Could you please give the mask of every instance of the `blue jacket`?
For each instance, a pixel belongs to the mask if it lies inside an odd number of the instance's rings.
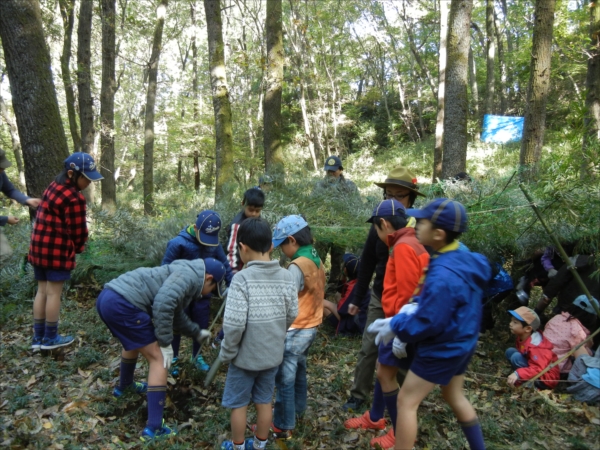
[[[199,243],[195,236],[190,234],[186,226],[177,236],[168,242],[166,251],[162,261],[161,265],[169,264],[175,260],[182,259],[186,260],[203,259],[210,257],[220,261],[224,266],[226,270],[225,280],[227,286],[229,286],[233,275],[225,254],[223,249],[220,245],[214,246],[206,246]]]
[[[412,300],[418,303],[418,308],[413,315],[398,314],[391,320],[391,327],[402,342],[415,344],[417,356],[446,359],[465,355],[473,351],[477,343],[481,318],[482,298],[491,277],[491,270],[487,259],[481,254],[463,251],[449,251],[445,253],[437,253],[431,259],[421,292]]]

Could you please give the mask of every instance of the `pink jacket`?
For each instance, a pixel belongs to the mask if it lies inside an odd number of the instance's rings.
[[[553,317],[546,325],[544,331],[544,337],[550,341],[553,345],[553,350],[559,359],[569,352],[574,347],[580,343],[588,337],[590,333],[579,321],[566,312],[562,313]],[[559,364],[561,373],[568,373],[573,365],[569,358]]]

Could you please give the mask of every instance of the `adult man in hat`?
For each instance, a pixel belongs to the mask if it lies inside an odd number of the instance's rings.
[[[350,397],[344,405],[344,409],[356,411],[362,406],[372,390],[374,371],[378,354],[378,347],[375,343],[375,335],[366,332],[367,327],[376,320],[385,317],[381,303],[384,275],[390,249],[379,239],[375,227],[371,226],[361,257],[361,262],[355,287],[355,298],[362,298],[368,290],[371,279],[375,274],[361,349],[359,353],[354,375],[354,379]],[[418,196],[424,196],[417,188],[417,180],[415,175],[405,167],[396,166],[388,175],[385,181],[375,184],[383,189],[383,199],[395,199],[408,208],[412,206]],[[348,310],[349,314],[356,314],[359,306],[350,304]],[[415,222],[413,218],[408,222],[407,227],[414,227]]]
[[[36,198],[31,198],[17,190],[9,180],[4,170],[13,164],[6,158],[6,154],[4,150],[0,149],[0,190],[8,197],[24,205],[27,205],[36,209],[42,199]],[[17,224],[20,220],[14,216],[2,216],[0,218],[0,262],[12,254],[12,250],[3,232],[3,228],[7,223],[11,225]]]
[[[324,168],[326,175],[324,179],[319,181],[314,187],[312,195],[326,195],[333,200],[348,199],[355,197],[359,197],[359,193],[355,184],[344,177],[341,159],[337,156],[332,155],[327,158]],[[334,243],[326,242],[318,242],[315,247],[317,250],[321,259],[325,260],[328,252],[331,252],[331,267],[326,292],[326,296],[331,296],[336,294],[342,275],[343,256],[345,252],[345,248]]]

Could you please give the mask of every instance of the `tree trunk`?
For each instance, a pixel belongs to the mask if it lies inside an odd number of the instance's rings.
[[[593,161],[598,161],[598,156],[600,152],[600,3],[597,1],[590,5],[590,33],[591,45],[589,51],[589,55],[586,82],[586,115],[584,121],[584,134],[582,147],[583,153],[583,157],[581,171],[581,178],[598,175],[594,171]]]
[[[194,151],[193,157],[194,177],[194,188],[196,192],[199,192],[200,188],[200,178],[199,157],[199,153],[198,151]]]
[[[2,96],[0,94],[0,114],[7,124],[9,128],[9,132],[11,137],[11,143],[16,162],[19,179],[19,183],[24,189],[25,185],[25,178],[22,156],[22,151],[17,126],[14,119],[10,114]]]
[[[234,172],[233,157],[232,116],[227,83],[221,15],[221,0],[204,0],[207,28],[209,52],[209,67],[215,119],[215,127],[216,147],[215,151],[216,171],[215,202],[218,202],[223,197],[225,184],[232,181]]]
[[[545,128],[546,106],[550,85],[552,42],[554,15],[556,0],[536,0],[530,76],[527,94],[527,100],[523,136],[520,155],[520,164],[522,168],[522,179],[531,179],[536,176],[542,150]]]
[[[495,79],[495,40],[494,17],[494,0],[487,0],[486,9],[486,92],[484,114],[494,114]]]
[[[440,33],[438,81],[437,110],[433,169],[432,180],[435,183],[437,179],[441,177],[442,171],[443,145],[444,125],[445,97],[446,64],[447,62],[447,45],[448,23],[449,3],[445,0],[439,0],[440,16]]]
[[[472,46],[470,46],[469,51],[469,81],[471,89],[472,109],[473,117],[477,119],[479,118],[479,105],[478,88],[477,79],[476,66],[473,55]]]
[[[192,84],[193,106],[193,117],[194,127],[192,127],[193,141],[198,146],[200,131],[199,123],[200,119],[199,108],[198,69],[198,49],[197,45],[196,8],[195,2],[193,0],[190,4],[190,12],[193,31],[192,39]],[[194,151],[193,157],[194,175],[194,188],[196,192],[200,192],[200,180],[199,157],[198,151]]]
[[[63,162],[69,153],[52,77],[50,56],[45,41],[38,0],[1,0],[0,5],[0,34],[10,83],[13,105],[23,152],[28,196],[40,198],[47,187],[63,168]]]
[[[446,99],[445,103],[442,172],[442,178],[446,179],[458,173],[466,171],[466,159],[468,140],[467,126],[468,110],[467,84],[468,80],[468,55],[470,43],[470,26],[473,0],[451,0],[448,35],[448,58],[446,72]]]
[[[266,86],[263,109],[264,113],[263,120],[263,136],[265,167],[265,171],[272,174],[283,174],[283,152],[281,140],[281,127],[282,123],[281,110],[284,56],[282,22],[282,0],[267,0],[266,20],[267,66],[265,74]]]
[[[115,156],[114,139],[115,132],[114,119],[114,98],[118,87],[115,75],[116,43],[116,5],[115,0],[101,0],[102,16],[102,76],[101,99],[101,158],[100,171],[104,178],[101,182],[102,208],[111,211],[116,209],[115,165],[114,160]]]
[[[157,19],[153,39],[152,54],[148,66],[148,86],[145,113],[145,131],[144,154],[143,188],[144,200],[144,213],[148,215],[152,214],[154,209],[153,198],[153,193],[154,189],[153,180],[154,142],[154,125],[158,70],[160,54],[162,47],[162,37],[168,0],[161,0],[157,10]]]
[[[74,152],[81,148],[81,140],[79,132],[79,127],[77,121],[77,113],[75,109],[75,97],[71,78],[70,65],[72,41],[72,33],[74,25],[74,12],[75,0],[59,0],[61,13],[63,22],[64,33],[63,42],[63,51],[60,59],[61,63],[61,68],[66,100],[70,131],[73,142]]]
[[[505,115],[507,108],[507,70],[504,52],[503,36],[500,30],[500,25],[494,9],[494,27],[498,52],[498,62],[500,70],[500,87],[499,91],[500,103],[500,108],[499,115]]]

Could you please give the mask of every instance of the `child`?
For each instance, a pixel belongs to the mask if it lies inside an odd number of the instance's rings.
[[[590,301],[584,294],[575,299],[571,305],[567,305],[564,311],[555,316],[545,325],[544,332],[544,336],[553,346],[553,351],[559,360],[589,336],[591,330],[595,330],[597,319],[596,313]],[[592,341],[581,347],[573,353],[572,357],[568,358],[560,363],[559,367],[561,374],[568,374],[572,366],[572,362],[579,356],[584,355],[593,355],[590,349],[592,346]],[[592,297],[593,302],[598,306],[598,301]]]
[[[209,257],[214,258],[222,263],[226,269],[225,282],[228,287],[233,275],[225,254],[222,248],[219,244],[218,235],[221,228],[221,218],[215,211],[205,210],[198,214],[196,223],[186,227],[174,238],[168,242],[166,251],[161,264],[165,265],[179,259],[193,260],[199,258],[203,259]],[[187,309],[186,313],[194,323],[198,324],[201,329],[209,328],[211,293],[196,301],[192,301]],[[192,357],[194,361],[194,366],[202,371],[207,371],[211,368],[204,360],[203,356],[199,354],[200,346],[197,341],[193,341]],[[177,365],[181,338],[180,334],[175,334],[172,343],[174,354],[172,365],[171,374],[176,377],[180,371]]]
[[[313,238],[307,222],[300,215],[290,215],[280,220],[273,231],[273,247],[280,246],[283,253],[292,260],[288,269],[295,280],[298,296],[298,316],[286,333],[283,361],[279,367],[276,376],[276,396],[272,429],[277,438],[291,439],[297,416],[302,416],[306,409],[307,399],[307,379],[306,375],[308,351],[316,336],[317,326],[322,323],[325,282],[325,274],[322,262],[313,246]]]
[[[170,367],[173,356],[172,342],[174,329],[201,343],[211,335],[191,321],[184,311],[190,302],[210,293],[216,288],[220,290],[225,274],[225,268],[220,262],[212,258],[191,260],[177,260],[168,265],[151,268],[140,268],[126,273],[107,283],[97,299],[96,306],[98,313],[111,332],[122,344],[119,385],[112,391],[115,397],[121,397],[127,388],[139,393],[147,393],[148,421],[140,436],[143,441],[151,440],[158,436],[175,434],[174,430],[165,425],[163,416],[166,394],[167,371]],[[139,352],[145,357],[149,364],[148,383],[134,382],[134,373]]]
[[[298,297],[295,283],[291,274],[279,266],[278,261],[270,261],[270,255],[272,234],[267,222],[259,218],[250,218],[242,223],[237,232],[237,243],[241,260],[247,267],[235,275],[228,293],[223,325],[225,333],[220,352],[221,359],[225,362],[230,361],[222,402],[223,407],[232,408],[231,415],[232,440],[223,442],[221,450],[265,449],[272,417],[271,403],[275,384],[275,375],[283,359],[286,330],[298,315]],[[251,399],[256,404],[257,422],[254,439],[250,438],[244,441],[247,407]]]
[[[336,330],[336,335],[362,335],[366,321],[367,309],[371,295],[371,290],[369,289],[361,300],[355,297],[355,288],[359,268],[360,260],[357,256],[351,253],[345,253],[343,257],[343,272],[346,280],[342,288],[341,297],[337,305],[327,300],[324,300],[324,317]],[[357,305],[359,310],[356,315],[352,315],[347,312],[350,304]]]
[[[491,276],[490,266],[486,258],[476,253],[460,251],[457,239],[467,228],[467,217],[463,204],[442,198],[431,201],[422,210],[408,209],[407,214],[417,219],[416,236],[422,245],[431,247],[434,252],[422,283],[411,303],[403,307],[400,313],[392,318],[378,320],[372,326],[378,333],[377,339],[390,339],[395,336],[404,343],[414,343],[415,355],[407,375],[398,395],[395,449],[409,449],[413,447],[417,433],[417,409],[426,396],[439,384],[445,401],[452,407],[472,450],[485,449],[483,437],[475,410],[463,393],[464,375],[477,344],[481,314],[481,298]]]
[[[233,274],[235,274],[243,268],[243,263],[240,258],[237,243],[237,236],[238,230],[242,222],[248,218],[260,217],[265,200],[265,195],[262,190],[255,188],[251,188],[246,190],[241,204],[243,208],[234,218],[228,226],[227,235],[227,246],[226,248],[227,258]]]
[[[31,347],[35,351],[40,349],[50,350],[68,345],[74,342],[73,336],[63,336],[58,334],[58,323],[63,285],[65,281],[70,279],[70,272],[75,268],[76,254],[82,253],[88,236],[86,221],[86,201],[80,191],[88,187],[92,181],[104,179],[96,169],[95,162],[89,154],[78,152],[69,156],[64,162],[64,169],[46,189],[38,208],[31,239],[28,260],[32,264],[35,278],[39,283],[33,306],[34,334]]]
[[[557,357],[552,350],[553,346],[540,332],[536,331],[540,325],[540,320],[536,312],[525,306],[507,312],[512,316],[509,324],[510,332],[516,336],[516,348],[508,348],[505,353],[514,371],[507,379],[508,384],[512,386],[519,386],[524,381],[531,379],[552,363],[557,362]],[[556,387],[560,378],[560,368],[556,365],[533,384],[539,389],[552,389]]]
[[[369,221],[375,225],[379,239],[388,245],[391,250],[386,267],[382,300],[382,307],[386,318],[392,318],[408,302],[417,287],[421,276],[429,261],[429,254],[416,238],[415,229],[407,226],[407,219],[404,206],[394,198],[380,202]],[[404,359],[407,355],[404,349],[399,348],[399,342],[390,341],[386,344],[380,344],[378,351],[377,380],[375,386],[373,402],[370,411],[366,411],[361,417],[348,419],[344,424],[347,429],[363,428],[380,430],[385,428],[384,412],[386,407],[392,421],[392,427],[386,435],[371,440],[371,447],[378,445],[386,449],[394,446],[397,411],[397,401],[399,386],[396,377],[399,368],[408,369],[409,363]]]

